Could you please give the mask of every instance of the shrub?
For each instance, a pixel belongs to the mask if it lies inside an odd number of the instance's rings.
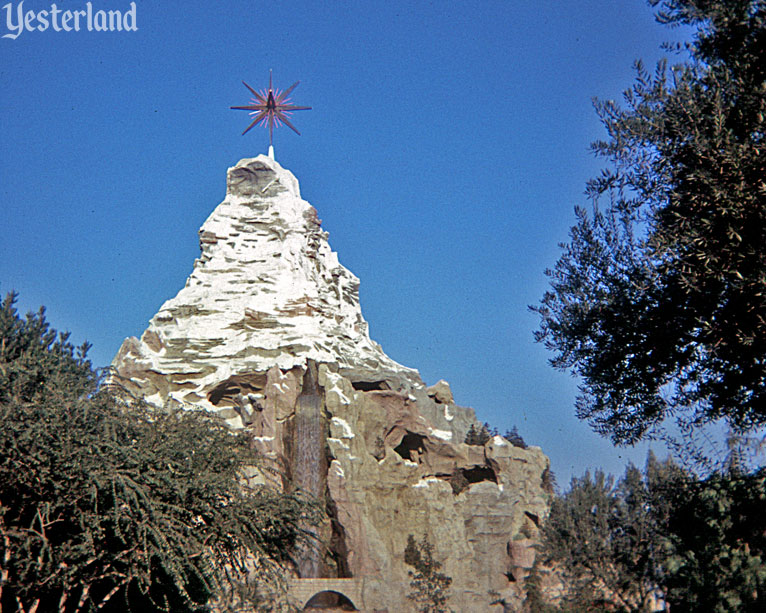
[[[43,310],[22,320],[14,309],[15,295],[10,294],[0,306],[0,471],[0,609],[24,611],[197,611],[212,599],[242,599],[257,603],[266,590],[278,590],[291,547],[304,536],[300,526],[315,517],[315,507],[304,498],[254,484],[250,478],[259,461],[247,436],[231,432],[223,422],[205,413],[189,411],[160,412],[141,405],[126,407],[96,386],[98,378],[86,358],[87,345],[79,353],[45,321]]]
[[[548,519],[542,530],[542,563],[557,569],[564,582],[563,595],[557,604],[563,609],[592,610],[608,606],[612,610],[651,611],[658,596],[675,612],[709,611],[715,613],[734,611],[759,613],[766,610],[766,517],[763,512],[766,501],[766,468],[748,474],[716,473],[700,478],[682,470],[670,461],[659,462],[650,454],[644,472],[630,466],[618,482],[600,472],[573,480],[568,492],[554,499]],[[539,599],[542,595],[532,582],[532,597]]]

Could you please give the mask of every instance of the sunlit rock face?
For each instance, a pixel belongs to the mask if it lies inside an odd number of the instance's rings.
[[[354,579],[353,604],[362,611],[408,611],[414,608],[406,596],[411,590],[404,552],[409,533],[419,539],[426,535],[435,548],[434,554],[453,581],[449,606],[456,611],[499,611],[519,608],[521,580],[532,563],[539,522],[546,516],[548,495],[543,491],[543,475],[550,463],[539,448],[520,449],[497,435],[481,445],[466,445],[466,433],[477,422],[473,410],[457,405],[445,380],[427,388],[416,371],[392,361],[371,338],[358,301],[359,280],[337,261],[313,207],[301,199],[296,178],[269,157],[242,160],[228,171],[227,196],[200,229],[201,255],[183,289],[163,305],[141,337],[126,339],[113,363],[115,383],[154,404],[202,407],[219,412],[233,427],[248,429],[257,448],[282,472],[281,487],[301,487],[327,502],[327,520],[312,529],[326,544],[322,554],[297,554],[296,576]]]
[[[315,209],[301,197],[298,182],[292,174],[266,156],[243,160],[227,172],[227,195],[199,230],[201,253],[183,289],[161,307],[140,339],[130,338],[124,342],[114,362],[120,376],[133,381],[129,389],[155,403],[177,402],[214,408],[231,402],[229,391],[235,388],[248,389],[250,373],[267,371],[273,365],[286,370],[312,359],[318,362],[337,362],[342,370],[353,369],[359,373],[395,372],[417,381],[417,373],[392,361],[370,337],[359,304],[359,280],[338,262],[338,256],[330,248]]]

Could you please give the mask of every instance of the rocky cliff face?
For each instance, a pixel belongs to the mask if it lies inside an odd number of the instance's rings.
[[[517,578],[531,563],[529,546],[548,507],[541,480],[549,462],[539,448],[521,449],[496,436],[480,446],[462,442],[475,419],[473,411],[456,405],[445,381],[427,388],[416,371],[392,361],[371,338],[359,305],[357,277],[339,264],[313,207],[301,199],[297,179],[270,158],[244,159],[228,171],[226,197],[200,229],[201,254],[184,288],[155,315],[141,339],[127,338],[114,360],[114,380],[131,393],[157,405],[199,406],[219,412],[233,427],[248,428],[262,452],[284,470],[286,486],[298,486],[327,500],[328,522],[316,528],[327,548],[320,556],[304,555],[295,568],[299,577],[355,578],[354,604],[362,611],[406,611],[412,608],[405,595],[410,591],[404,552],[408,535],[428,537],[445,572],[453,578],[451,606],[455,611],[493,611],[492,601],[518,602]]]

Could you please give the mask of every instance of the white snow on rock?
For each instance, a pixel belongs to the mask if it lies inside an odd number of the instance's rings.
[[[355,436],[350,426],[346,421],[341,418],[337,417],[332,417],[330,427],[332,433],[336,435],[336,438],[354,438]]]
[[[426,488],[432,483],[438,483],[439,479],[435,477],[427,477],[421,479],[415,484],[412,485],[413,488]]]
[[[127,338],[113,362],[119,379],[134,381],[141,393],[160,405],[172,398],[180,402],[213,408],[209,395],[215,385],[241,373],[264,372],[275,365],[284,370],[304,365],[307,359],[337,363],[342,367],[395,372],[417,380],[417,373],[391,360],[371,338],[359,305],[359,279],[339,263],[337,254],[331,250],[315,209],[301,197],[298,182],[293,174],[265,155],[242,160],[227,172],[227,195],[206,220],[199,231],[201,253],[184,287],[158,310],[141,339]],[[157,377],[165,377],[166,383],[156,384]]]
[[[352,402],[344,393],[341,389],[340,384],[342,377],[337,373],[327,372],[325,376],[329,384],[325,391],[327,395],[334,394],[336,395],[340,404],[344,405],[348,405]]]
[[[435,429],[431,428],[429,433],[440,439],[447,441],[451,441],[453,436],[452,432],[450,431]]]
[[[339,438],[332,437],[328,437],[328,442],[332,445],[336,445],[341,448],[345,450],[350,450],[350,447],[346,442]]]
[[[342,466],[338,460],[334,459],[330,465],[330,471],[334,471],[339,477],[344,478],[345,476]]]

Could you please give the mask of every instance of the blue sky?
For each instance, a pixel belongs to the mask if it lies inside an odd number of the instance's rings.
[[[504,430],[516,425],[529,444],[539,444],[551,458],[561,485],[590,466],[620,473],[627,458],[642,465],[647,447],[615,449],[574,417],[575,379],[548,366],[549,354],[532,340],[538,318],[527,310],[548,287],[543,271],[555,263],[587,181],[602,165],[588,151],[589,142],[605,136],[591,105],[592,97],[615,98],[632,83],[635,58],[652,65],[662,56],[661,43],[684,35],[657,24],[644,0],[580,0],[284,2],[136,0],[136,32],[23,31],[16,39],[0,38],[0,292],[19,291],[22,311],[46,305],[51,323],[95,344],[90,355],[96,365],[108,365],[125,336],[140,335],[160,305],[182,287],[198,254],[197,229],[225,195],[225,171],[240,159],[266,152],[268,133],[258,127],[242,137],[248,114],[228,109],[250,99],[241,79],[260,90],[272,68],[276,87],[284,88],[301,79],[292,99],[314,109],[293,115],[301,137],[284,128],[275,133],[276,158],[299,178],[303,196],[316,207],[342,263],[361,278],[361,304],[373,338],[397,361],[418,369],[428,384],[447,379],[459,404],[475,408],[479,419]],[[126,0],[92,0],[93,10],[130,9]],[[50,0],[24,0],[23,11],[51,10]],[[84,0],[59,0],[58,9],[84,10]],[[8,34],[7,9],[0,10],[0,35]],[[13,24],[19,2],[11,2]]]

